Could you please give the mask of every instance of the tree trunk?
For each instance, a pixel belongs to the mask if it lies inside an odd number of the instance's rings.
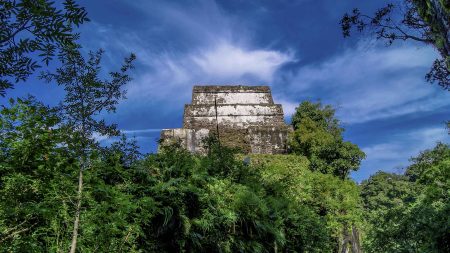
[[[362,250],[360,244],[359,232],[355,225],[351,225],[353,226],[350,226],[351,231],[349,233],[349,229],[345,225],[343,229],[342,239],[341,243],[340,243],[338,252],[343,253],[347,253],[351,250],[352,253],[362,253]]]
[[[433,33],[437,33],[437,36],[433,35],[433,40],[439,39],[439,43],[434,43],[434,44],[440,53],[442,57],[446,60],[450,53],[450,34],[449,32],[450,28],[449,15],[448,11],[444,9],[444,1],[438,0],[414,0],[413,2],[418,8],[418,12],[421,17],[430,27]]]
[[[70,253],[75,253],[76,251],[78,232],[80,218],[81,206],[82,197],[83,181],[83,166],[80,168],[79,175],[77,199],[76,209],[74,223],[72,241],[70,249]]]
[[[352,241],[351,239],[352,247],[352,253],[362,253],[361,247],[360,244],[359,232],[357,228],[353,225],[352,226]]]
[[[347,253],[348,251],[348,244],[350,240],[349,239],[348,231],[346,225],[343,228],[343,236],[342,241],[341,243],[339,252],[342,253]]]
[[[449,32],[450,28],[449,15],[444,8],[444,3],[438,0],[430,0],[431,4],[433,9],[434,9],[436,22],[440,29],[441,34],[443,41],[442,40],[443,46],[443,55],[445,60],[445,56],[449,57],[450,51],[450,36]]]

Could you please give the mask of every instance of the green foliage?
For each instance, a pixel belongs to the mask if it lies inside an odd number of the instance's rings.
[[[4,107],[0,114],[0,252],[56,252],[67,251],[70,245],[73,218],[76,208],[74,204],[78,198],[76,189],[80,164],[77,154],[70,148],[66,141],[74,140],[69,137],[56,110],[42,105],[31,98],[12,101],[10,107]],[[136,153],[134,144],[122,139],[119,143],[113,144],[111,148],[94,151],[91,155],[91,168],[85,171],[83,196],[80,233],[79,252],[138,252],[136,241],[142,232],[141,226],[155,213],[155,202],[139,187],[146,187],[148,180],[140,170],[133,170],[128,162],[124,162],[123,158]]]
[[[159,154],[149,155],[130,164],[125,162],[124,158],[136,153],[133,143],[129,143],[124,139],[108,148],[94,151],[90,154],[91,167],[84,171],[84,185],[78,244],[77,249],[81,252],[282,252],[330,252],[338,247],[337,242],[342,228],[348,224],[359,221],[359,204],[357,187],[353,182],[310,171],[306,157],[294,155],[251,155],[247,164],[232,150],[221,146],[214,137],[205,144],[209,155],[196,157],[176,144],[165,146]],[[63,128],[57,128],[60,121],[57,115],[46,116],[45,111],[50,109],[38,104],[38,110],[28,108],[34,103],[26,102],[19,111],[15,106],[4,110],[1,123],[18,128],[1,149],[6,152],[18,152],[16,143],[25,142],[32,146],[24,151],[29,152],[37,149],[41,141],[30,142],[30,138],[41,136],[35,133],[23,137],[28,128],[20,124],[28,119],[30,123],[37,119],[47,124],[49,129],[58,133],[45,147],[52,155],[61,148],[61,156],[53,157],[55,164],[49,164],[45,173],[34,174],[35,168],[42,168],[46,160],[28,156],[33,165],[30,171],[25,171],[21,164],[14,163],[23,153],[2,162],[2,181],[0,185],[2,200],[0,207],[0,229],[8,233],[2,234],[2,252],[34,250],[40,252],[66,251],[70,246],[73,215],[77,207],[72,203],[77,201],[76,186],[80,161],[67,155],[72,154],[64,143],[67,139]],[[22,115],[19,121],[12,122],[18,115]],[[41,126],[32,131],[43,131]],[[20,225],[29,230],[22,231]],[[12,228],[17,234],[9,233]],[[5,132],[13,132],[8,127]]]
[[[322,106],[320,102],[316,103],[306,101],[301,103],[293,116],[292,123],[294,130],[288,142],[292,153],[304,155],[309,159],[311,170],[346,178],[352,170],[358,170],[361,160],[365,158],[365,154],[354,144],[344,141],[342,136],[343,128],[340,127],[339,120],[334,117],[335,111],[330,105]]]
[[[81,252],[327,252],[342,251],[349,231],[355,232],[355,227],[362,229],[364,250],[369,252],[445,252],[449,249],[448,232],[450,212],[449,200],[450,156],[448,145],[439,144],[432,150],[426,150],[416,157],[404,176],[380,172],[363,182],[360,189],[353,181],[310,170],[311,161],[302,155],[243,155],[222,145],[213,136],[205,141],[206,156],[193,155],[176,143],[163,147],[159,153],[141,157],[134,142],[123,138],[109,147],[103,148],[93,146],[89,155],[89,169],[84,170],[84,182],[81,205],[79,235],[77,250]],[[65,252],[71,245],[73,217],[77,210],[75,203],[79,200],[77,185],[81,164],[77,152],[66,142],[73,141],[58,110],[47,107],[31,98],[14,100],[0,111],[0,252]]]
[[[159,153],[142,157],[135,142],[122,138],[108,147],[101,147],[94,137],[98,134],[110,136],[119,134],[114,125],[108,125],[98,117],[104,112],[114,112],[119,100],[125,97],[124,85],[131,80],[129,73],[135,58],[133,54],[126,58],[120,70],[109,73],[109,78],[100,79],[102,50],[90,54],[86,60],[78,51],[77,36],[71,28],[87,21],[85,10],[70,0],[64,1],[63,10],[56,9],[53,2],[44,1],[0,1],[0,45],[0,75],[0,95],[15,82],[25,79],[40,66],[29,55],[38,53],[41,60],[47,64],[57,52],[62,65],[53,73],[44,73],[42,77],[55,81],[66,90],[66,98],[58,108],[49,108],[31,97],[14,100],[0,110],[0,252],[93,252],[345,252],[349,246],[355,251],[358,247],[358,228],[362,228],[364,249],[370,252],[449,252],[450,202],[450,150],[447,144],[438,144],[435,149],[422,152],[402,175],[379,172],[359,187],[347,177],[351,170],[357,170],[365,154],[355,145],[342,139],[343,130],[332,107],[304,101],[297,109],[292,121],[294,129],[289,141],[293,155],[242,155],[235,149],[224,147],[214,135],[205,140],[206,156],[191,154],[176,143],[162,147]],[[437,16],[426,6],[417,10],[426,22]],[[375,25],[382,23],[390,8],[377,13]],[[364,30],[365,24],[357,22],[358,15],[347,20]],[[434,36],[439,48],[445,47],[445,41]],[[230,136],[224,138],[231,142],[240,136]],[[448,16],[448,5],[442,4]],[[389,35],[392,40],[400,37]]]
[[[407,168],[405,175],[398,175],[382,172],[376,174],[362,184],[362,196],[367,214],[367,226],[366,251],[371,252],[448,252],[450,248],[450,235],[448,229],[450,225],[450,204],[449,200],[450,184],[450,149],[448,145],[440,143],[432,150],[426,150],[417,157],[412,159],[413,164]]]
[[[79,143],[82,145],[72,147],[80,152],[88,148],[92,145],[95,145],[93,135],[96,134],[107,136],[115,136],[119,134],[114,124],[110,125],[106,124],[104,120],[98,120],[98,115],[103,111],[114,112],[119,101],[125,98],[126,91],[122,87],[132,79],[128,73],[133,67],[133,62],[136,58],[134,54],[125,59],[123,64],[119,71],[111,71],[109,74],[110,78],[101,80],[101,59],[104,51],[101,49],[96,52],[90,52],[87,60],[79,53],[66,54],[59,56],[62,66],[56,69],[56,73],[46,72],[41,76],[49,82],[55,80],[57,84],[63,86],[66,93],[62,107],[65,126],[71,129],[75,138],[80,138],[80,141],[73,141],[72,144]]]
[[[445,160],[450,158],[450,150],[447,144],[442,143],[438,143],[434,149],[430,150],[426,150],[422,152],[416,157],[415,157],[410,160],[414,163],[408,167],[405,173],[406,176],[408,176],[409,180],[414,182],[421,178],[424,178],[425,174],[429,172],[426,171],[432,166],[436,165]]]
[[[98,115],[103,111],[114,112],[119,100],[125,98],[125,92],[122,87],[132,79],[127,72],[133,68],[132,62],[135,60],[135,55],[131,54],[129,58],[125,58],[124,63],[119,71],[109,73],[110,79],[103,80],[100,78],[101,68],[101,58],[104,50],[100,50],[95,53],[90,52],[88,61],[79,53],[75,52],[62,54],[59,58],[62,64],[62,67],[57,68],[56,73],[45,72],[42,77],[49,81],[55,79],[59,85],[63,85],[66,92],[65,98],[61,107],[62,111],[63,127],[67,129],[70,133],[68,142],[68,147],[75,152],[80,166],[79,170],[76,206],[74,217],[73,235],[70,252],[75,253],[78,241],[78,233],[80,225],[80,218],[82,210],[82,203],[85,198],[83,191],[83,175],[84,171],[90,169],[98,147],[98,144],[94,137],[94,133],[105,136],[110,136],[119,135],[115,125],[107,125],[104,120],[98,120]]]
[[[75,42],[80,36],[73,31],[74,26],[78,26],[83,23],[89,21],[86,10],[82,7],[78,6],[73,0],[65,0],[62,9],[58,9],[53,2],[45,0],[38,1],[32,0],[15,1],[7,0],[0,0],[0,54],[0,96],[4,96],[7,88],[12,88],[15,83],[26,80],[30,74],[40,67],[39,63],[35,60],[37,56],[43,63],[48,64],[57,53],[72,51],[76,50],[78,46]]]
[[[125,154],[114,150],[104,156],[92,161],[91,168],[84,173],[83,211],[81,214],[80,225],[80,236],[77,248],[82,252],[88,252],[92,251],[101,252],[139,252],[136,241],[142,232],[141,225],[145,223],[148,218],[155,214],[154,200],[150,197],[139,194],[134,195],[135,187],[133,183],[134,171],[127,167],[122,163],[120,158]],[[74,217],[70,217],[71,221]]]
[[[295,129],[299,129],[301,125],[303,120],[309,119],[317,125],[317,128],[323,129],[327,132],[334,136],[339,136],[343,131],[339,124],[340,124],[339,120],[335,116],[335,109],[331,105],[327,105],[323,106],[320,102],[314,103],[309,101],[305,101],[300,104],[292,118],[292,124]]]
[[[259,169],[261,181],[262,185],[271,192],[276,192],[288,200],[296,206],[301,206],[305,207],[321,218],[326,226],[326,231],[320,233],[328,233],[328,247],[335,246],[334,241],[341,237],[341,233],[343,228],[350,224],[357,224],[361,222],[361,206],[358,188],[354,182],[350,180],[343,180],[334,176],[310,171],[308,168],[309,162],[305,157],[296,155],[251,155],[252,165]],[[324,248],[327,244],[321,243]]]
[[[144,228],[143,247],[159,252],[273,252],[274,248],[291,252],[328,252],[337,247],[336,242],[344,225],[359,221],[359,211],[358,189],[354,183],[331,176],[309,171],[307,158],[294,155],[250,155],[250,164],[246,165],[241,161],[242,155],[235,156],[233,150],[220,146],[216,139],[212,138],[207,143],[208,156],[194,156],[175,144],[164,147],[159,154],[148,156],[139,167],[152,174],[155,181],[147,186],[160,211],[151,221],[149,226]]]
[[[62,247],[64,243],[59,239],[67,235],[66,220],[68,216],[68,207],[75,191],[72,182],[74,174],[71,172],[79,166],[74,159],[73,153],[64,144],[67,136],[63,130],[56,127],[61,121],[55,110],[44,106],[31,98],[12,101],[9,108],[3,108],[0,113],[0,236],[0,252],[26,252],[32,249],[36,252],[42,252],[49,248],[55,249]],[[55,238],[49,241],[48,238]]]

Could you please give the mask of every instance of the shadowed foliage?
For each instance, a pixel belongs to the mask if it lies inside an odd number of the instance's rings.
[[[15,83],[20,81],[24,81],[39,68],[41,63],[48,65],[55,55],[68,52],[76,52],[80,46],[75,43],[79,36],[73,29],[88,21],[86,9],[81,7],[72,0],[65,0],[60,8],[53,2],[45,0],[25,0],[21,1],[1,0],[0,3],[0,96],[5,96],[6,89],[13,88]]]

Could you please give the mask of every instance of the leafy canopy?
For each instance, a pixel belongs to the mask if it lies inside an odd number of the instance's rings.
[[[346,224],[358,223],[360,219],[358,189],[354,182],[310,171],[306,157],[295,155],[250,155],[250,163],[244,163],[242,155],[237,155],[235,151],[219,145],[217,139],[212,138],[205,144],[209,155],[199,156],[190,153],[176,144],[164,147],[160,153],[137,158],[136,145],[123,139],[108,148],[92,147],[89,168],[83,171],[84,181],[82,196],[78,245],[78,251],[119,252],[272,252],[275,248],[279,251],[304,252],[330,252],[339,247],[337,243]],[[1,243],[0,252],[35,250],[45,252],[67,251],[71,243],[73,215],[76,211],[78,171],[82,165],[77,154],[66,143],[76,140],[67,136],[67,131],[60,127],[63,120],[56,111],[32,100],[19,100],[8,108],[4,108],[0,122],[3,127],[0,155],[2,159],[0,186],[1,196],[0,213]]]
[[[294,130],[289,139],[289,146],[292,153],[304,155],[309,159],[311,170],[346,178],[350,172],[358,169],[361,161],[366,155],[354,144],[343,140],[342,134],[344,129],[340,127],[340,122],[335,116],[335,111],[330,105],[324,106],[319,102],[315,103],[309,101],[305,101],[300,104],[292,118],[292,123]]]
[[[378,172],[362,183],[361,197],[363,199],[367,222],[365,247],[368,252],[449,252],[450,248],[450,235],[448,229],[450,222],[450,204],[449,200],[450,184],[450,147],[439,142],[435,148],[421,152],[418,156],[412,159],[412,163],[407,169],[403,176],[385,172]]]

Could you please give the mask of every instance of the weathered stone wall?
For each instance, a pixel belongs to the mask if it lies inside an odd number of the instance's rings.
[[[194,86],[193,91],[192,100],[192,104],[214,104],[214,100],[216,100],[218,104],[274,104],[270,89],[268,86]]]
[[[202,139],[206,137],[211,132],[215,132],[218,126],[220,141],[225,145],[239,148],[246,153],[282,153],[286,151],[286,139],[290,128],[285,124],[282,106],[278,104],[274,104],[271,92],[269,86],[193,86],[192,103],[185,105],[183,123],[183,128],[179,129],[166,129],[162,131],[161,138],[164,140],[179,139],[183,145],[191,152],[203,152],[203,146]]]
[[[234,128],[246,128],[250,126],[267,125],[280,125],[284,124],[282,105],[258,104],[217,104],[217,108],[214,104],[198,104],[194,105],[185,105],[183,128],[208,128],[215,127],[218,121],[219,127]],[[216,107],[217,109],[217,122],[216,119]]]
[[[189,129],[180,128],[176,129],[163,129],[161,133],[161,139],[166,142],[173,141],[180,141],[182,146],[183,146],[189,151],[195,153],[203,153],[204,151],[202,140],[207,137],[208,137],[209,133],[209,129],[199,129],[197,130],[193,129]]]

